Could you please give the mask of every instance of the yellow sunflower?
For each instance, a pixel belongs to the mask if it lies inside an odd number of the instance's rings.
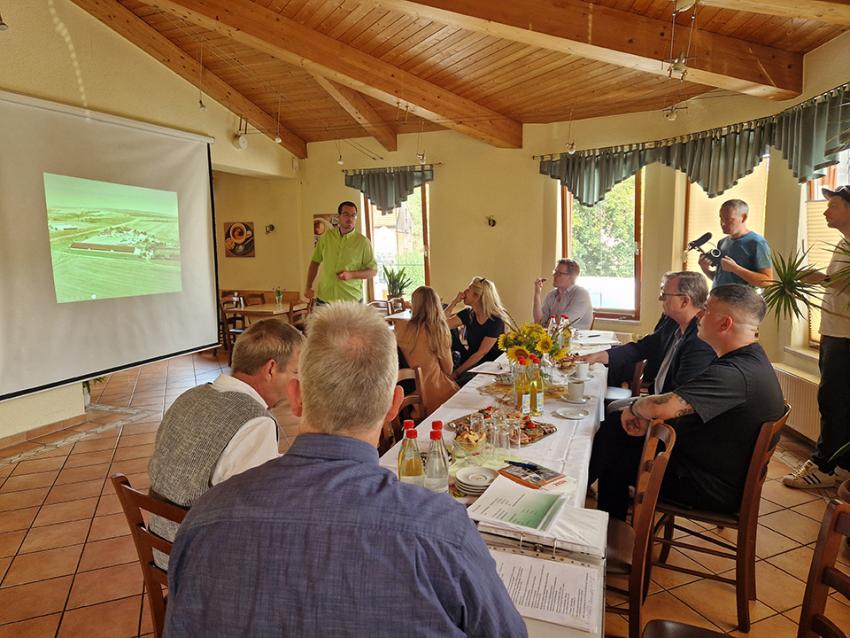
[[[542,354],[548,353],[552,348],[554,344],[553,340],[548,334],[544,333],[537,341],[536,346],[537,350]]]
[[[507,357],[512,361],[517,361],[521,358],[528,358],[529,354],[528,350],[520,346],[514,346],[509,348],[507,352]]]

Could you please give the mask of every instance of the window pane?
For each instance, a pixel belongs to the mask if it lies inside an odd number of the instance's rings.
[[[372,240],[374,253],[378,264],[378,273],[374,279],[374,294],[376,299],[386,299],[387,287],[383,269],[384,265],[391,269],[403,269],[412,282],[405,292],[406,297],[417,287],[425,284],[422,204],[421,187],[415,190],[402,205],[388,214],[384,214],[376,208],[372,208]]]
[[[579,284],[589,291],[595,309],[610,309],[634,311],[636,307],[635,280],[635,176],[616,185],[602,201],[591,207],[585,206],[573,199],[570,219],[571,229],[570,256],[578,261],[582,268]]]

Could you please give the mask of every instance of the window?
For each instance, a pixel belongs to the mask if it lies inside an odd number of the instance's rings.
[[[615,186],[602,201],[591,207],[585,206],[574,200],[567,188],[562,186],[562,255],[577,260],[582,268],[579,283],[590,292],[596,317],[622,318],[639,318],[641,262],[641,174],[639,173]]]
[[[809,249],[808,256],[808,264],[822,270],[827,267],[832,255],[832,248],[841,240],[841,233],[837,230],[828,227],[823,215],[826,205],[821,189],[826,188],[833,189],[838,185],[850,183],[850,152],[846,151],[839,154],[839,163],[826,169],[825,177],[811,180],[807,183],[807,200],[805,206],[805,248]],[[816,347],[820,341],[819,329],[821,313],[818,309],[812,309],[809,314],[808,323],[809,343]]]
[[[719,221],[719,209],[723,202],[732,199],[741,199],[749,205],[749,212],[746,226],[751,230],[763,235],[769,161],[768,156],[748,175],[739,180],[737,184],[720,195],[710,199],[701,187],[688,181],[687,187],[683,249],[686,250],[688,242],[695,240],[706,232],[712,232],[712,239],[701,247],[705,250],[715,247],[723,236]],[[698,263],[699,253],[695,251],[686,251],[683,255],[683,270],[701,272]]]
[[[406,291],[407,297],[417,286],[428,285],[430,278],[429,249],[427,214],[427,185],[419,187],[397,208],[386,214],[377,209],[366,198],[365,211],[366,234],[372,242],[375,256],[378,266],[378,274],[367,283],[369,300],[387,299],[387,286],[383,270],[384,266],[396,270],[402,267],[412,282]]]

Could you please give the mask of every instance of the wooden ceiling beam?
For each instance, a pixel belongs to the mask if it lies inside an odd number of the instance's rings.
[[[804,2],[797,0],[700,0],[702,5],[789,18],[807,19],[835,25],[850,26],[850,0],[808,0]]]
[[[522,125],[514,120],[374,57],[287,18],[248,0],[141,0],[146,3],[204,28],[227,36],[234,40],[265,52],[277,58],[382,101],[408,109],[414,114],[499,147],[518,148],[522,146]]]
[[[77,5],[147,53],[185,80],[195,86],[199,86],[199,62],[147,24],[115,0],[71,0]],[[305,140],[278,123],[276,119],[209,70],[204,70],[202,86],[204,93],[247,121],[265,135],[273,139],[279,134],[281,145],[298,158],[307,158],[307,148]]]
[[[581,0],[513,0],[506,2],[483,0],[372,0],[385,8],[401,11],[448,25],[658,75],[667,75],[666,61],[670,56],[670,21],[659,20]],[[802,55],[707,31],[697,28],[694,33],[686,79],[691,82],[770,99],[789,99],[802,93]],[[688,39],[688,28],[676,30],[676,43],[682,50],[674,50],[674,57],[684,52]],[[743,9],[741,3],[775,4],[776,0],[709,0],[709,2],[727,2],[736,9]]]
[[[388,151],[397,151],[397,134],[390,125],[384,121],[362,94],[347,87],[336,83],[320,75],[312,75],[315,80],[368,134],[374,138]]]

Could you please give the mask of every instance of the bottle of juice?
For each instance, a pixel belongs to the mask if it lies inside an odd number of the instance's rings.
[[[522,357],[519,361],[515,384],[516,409],[524,415],[529,414],[531,410],[531,399],[528,372],[526,359]]]
[[[400,450],[398,460],[398,472],[399,480],[403,482],[419,485],[424,485],[424,469],[417,441],[418,433],[415,428],[409,428],[405,430],[405,439]]]
[[[542,415],[542,410],[544,402],[544,396],[545,392],[543,382],[540,366],[540,359],[533,355],[529,367],[529,382],[530,404],[530,413],[533,417]]]
[[[443,442],[441,429],[433,429],[430,433],[431,446],[428,454],[425,472],[424,486],[430,490],[437,493],[447,493],[449,478],[448,455]]]

